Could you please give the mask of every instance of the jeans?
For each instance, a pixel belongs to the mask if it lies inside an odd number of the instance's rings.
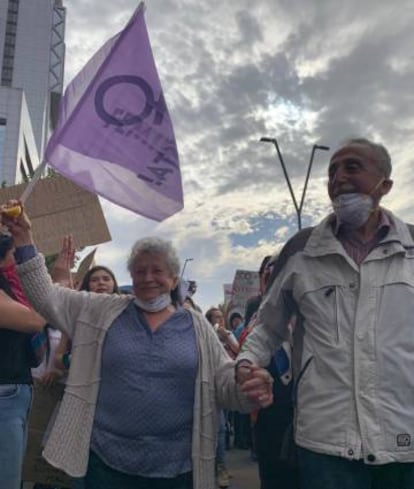
[[[302,448],[298,448],[301,477],[301,489],[410,489],[414,488],[414,463],[393,463],[377,466],[365,464],[363,461],[351,461],[344,458],[316,453]]]
[[[108,466],[94,453],[90,452],[89,462],[88,466],[87,473],[84,479],[84,488],[87,489],[175,489],[193,489],[192,474],[191,472],[180,475],[174,478],[150,478],[126,474],[113,469]]]
[[[27,424],[32,398],[31,386],[24,384],[0,384],[0,484],[2,489],[20,489],[22,467],[27,438]]]

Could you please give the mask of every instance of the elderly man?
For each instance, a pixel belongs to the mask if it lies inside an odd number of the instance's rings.
[[[303,489],[412,489],[414,485],[414,245],[409,226],[380,205],[381,198],[392,189],[390,156],[385,148],[366,139],[351,139],[335,152],[329,164],[328,193],[335,211],[315,227],[300,231],[286,244],[275,265],[272,282],[259,311],[259,323],[247,340],[237,364],[237,376],[241,379],[249,375],[249,364],[267,365],[272,354],[289,336],[288,326],[290,319],[295,316],[294,363],[297,395],[295,437],[298,448]]]

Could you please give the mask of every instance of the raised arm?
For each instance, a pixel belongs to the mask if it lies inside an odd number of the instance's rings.
[[[31,228],[31,223],[22,206],[22,213],[16,217],[10,217],[3,211],[8,207],[15,205],[18,201],[9,201],[6,205],[0,207],[2,221],[8,228],[13,237],[16,248],[16,257],[19,264],[17,268],[26,296],[35,309],[52,324],[66,333],[71,337],[75,323],[85,300],[85,296],[79,293],[57,285],[53,284],[45,265],[43,257],[37,254]]]

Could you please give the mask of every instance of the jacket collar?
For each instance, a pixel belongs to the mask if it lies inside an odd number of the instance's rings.
[[[305,255],[312,256],[319,256],[329,254],[335,254],[346,255],[342,245],[335,236],[332,221],[335,215],[332,213],[320,222],[313,230],[303,251]],[[393,213],[386,209],[382,209],[391,223],[390,229],[386,236],[381,241],[381,243],[395,243],[400,246],[401,250],[409,248],[410,249],[414,248],[414,242],[412,237],[406,224],[394,215]]]

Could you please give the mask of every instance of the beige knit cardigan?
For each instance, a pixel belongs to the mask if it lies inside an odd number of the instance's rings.
[[[133,296],[99,294],[73,291],[52,283],[45,266],[43,256],[39,255],[17,267],[26,294],[35,309],[52,324],[59,328],[72,339],[72,349],[71,366],[61,406],[43,453],[44,458],[52,465],[75,477],[83,477],[87,469],[92,428],[100,382],[101,353],[106,333],[113,322],[134,298]],[[247,411],[257,407],[248,402],[235,383],[233,362],[224,350],[213,329],[200,314],[193,312],[192,316],[198,345],[198,369],[195,385],[195,398],[193,416],[192,461],[194,489],[215,489],[215,458],[218,415],[218,409],[222,407],[233,410]]]

